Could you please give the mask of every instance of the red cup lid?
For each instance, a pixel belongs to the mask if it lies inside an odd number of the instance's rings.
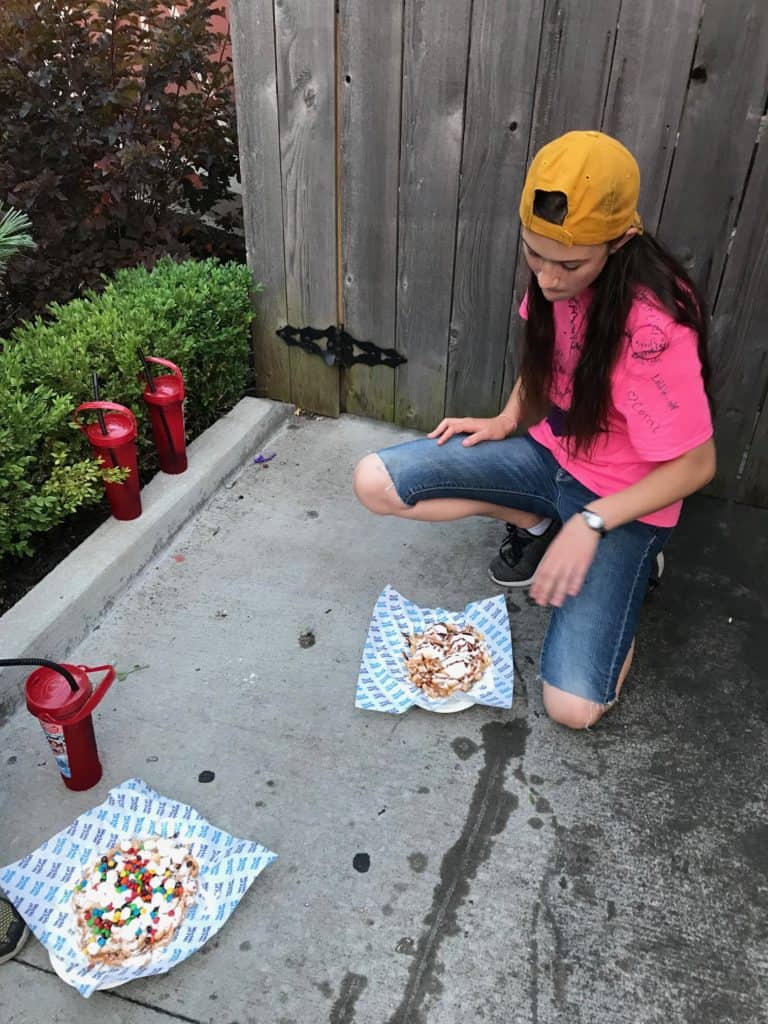
[[[142,396],[149,404],[167,404],[182,401],[185,395],[183,379],[173,375],[166,374],[154,378],[155,392],[151,391],[147,385]]]
[[[89,441],[96,446],[111,447],[132,441],[136,436],[133,420],[124,414],[117,412],[109,412],[104,415],[107,434],[103,434],[98,422],[92,423],[86,428]]]
[[[91,696],[91,684],[87,673],[77,666],[66,664],[62,666],[67,669],[75,679],[78,687],[77,691],[72,691],[69,682],[61,673],[46,667],[39,668],[28,677],[26,683],[26,704],[31,713],[37,717],[52,720],[61,720],[73,716]]]

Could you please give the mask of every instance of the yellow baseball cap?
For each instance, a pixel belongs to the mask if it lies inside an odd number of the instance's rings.
[[[597,131],[574,131],[565,134],[543,147],[534,157],[527,174],[520,204],[520,216],[523,226],[536,233],[568,245],[590,245],[604,243],[620,237],[632,226],[642,233],[643,223],[637,211],[640,183],[639,167],[631,153],[616,139]],[[554,224],[534,214],[534,203],[537,191],[564,193],[567,203],[567,211],[562,225]]]

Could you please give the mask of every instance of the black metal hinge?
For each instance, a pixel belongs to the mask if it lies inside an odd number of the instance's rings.
[[[406,358],[394,349],[383,349],[371,342],[357,340],[341,327],[331,326],[323,330],[311,327],[297,328],[287,325],[275,333],[290,346],[296,346],[313,355],[320,356],[329,366],[338,365],[348,368],[355,364],[395,367],[407,362]],[[325,347],[317,343],[323,339],[327,339]]]

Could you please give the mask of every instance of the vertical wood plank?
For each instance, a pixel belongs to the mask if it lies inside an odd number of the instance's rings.
[[[736,493],[736,499],[742,502],[768,508],[768,395],[764,395],[762,409],[760,413],[744,470],[743,476],[740,481]]]
[[[603,126],[603,130],[616,137],[630,149],[640,165],[642,186],[640,207],[647,229],[655,232],[661,209],[682,111],[688,77],[699,28],[702,0],[644,0],[622,4]]]
[[[401,147],[397,346],[410,361],[396,370],[396,421],[404,425],[430,430],[443,416],[455,240],[459,173],[464,117],[464,104],[471,0],[444,0],[439,4],[424,0],[405,0],[402,124]]]
[[[600,126],[609,80],[621,0],[593,0],[586,4],[581,0],[547,0],[544,15],[530,152],[530,157],[547,142],[570,130],[594,130]]]
[[[541,30],[543,0],[526,0],[514,6],[499,4],[494,0],[474,0],[458,221],[457,246],[446,399],[446,415],[495,415],[500,405],[519,230],[518,204],[525,171]],[[509,40],[515,40],[515,60],[508,59]]]
[[[343,322],[351,335],[389,349],[395,346],[398,190],[400,127],[402,26],[402,4],[368,5],[348,0],[340,0],[339,53],[337,83],[340,99],[341,121],[339,137],[341,208]],[[394,418],[395,375],[392,368],[357,365],[344,372],[341,405],[348,412],[386,420]]]
[[[659,228],[660,238],[678,254],[711,303],[714,299],[725,260],[728,243],[739,206],[768,89],[768,7],[763,0],[707,0],[704,13],[665,202]]]
[[[621,0],[593,0],[588,4],[575,0],[546,0],[541,37],[533,116],[528,151],[528,162],[543,145],[567,131],[599,129],[608,89]],[[528,271],[518,243],[515,267],[515,283],[504,362],[504,378],[500,405],[504,404],[517,378],[522,325],[517,311],[528,280]]]
[[[335,5],[333,0],[275,0],[275,15],[278,94],[288,320],[295,326],[326,327],[337,322],[336,179],[335,52]],[[338,370],[299,349],[290,348],[292,401],[303,408],[329,415],[339,415]]]
[[[290,375],[288,350],[274,332],[286,322],[286,293],[277,94],[272,0],[230,0],[230,14],[245,232],[248,264],[255,281],[265,285],[256,302],[257,315],[253,328],[255,377],[257,393],[283,401],[290,401]]]
[[[718,456],[718,474],[710,490],[730,498],[751,491],[755,499],[756,482],[760,479],[758,452],[753,449],[752,470],[740,487],[737,480],[744,453],[752,438],[756,414],[768,383],[768,307],[764,299],[768,291],[768,234],[765,229],[765,206],[768,195],[768,145],[764,141],[758,148],[714,314],[712,354],[717,373],[718,415],[716,425]],[[761,502],[768,503],[768,491],[763,491]]]

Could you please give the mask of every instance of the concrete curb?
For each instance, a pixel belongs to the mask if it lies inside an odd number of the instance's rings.
[[[292,414],[293,406],[262,399],[246,398],[193,442],[188,449],[189,466],[185,473],[175,477],[159,473],[142,491],[142,516],[130,522],[119,522],[112,518],[103,524],[0,619],[0,651],[3,657],[64,659],[70,650],[89,633],[123,590],[234,471]],[[29,670],[4,669],[0,676],[0,720],[22,702],[22,684]]]

